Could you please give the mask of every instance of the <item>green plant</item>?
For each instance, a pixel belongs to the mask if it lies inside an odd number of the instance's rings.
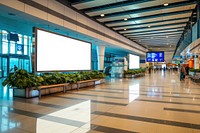
[[[190,69],[191,72],[200,72],[200,69]]]
[[[7,85],[12,88],[16,88],[23,89],[27,88],[36,87],[43,85],[61,84],[64,83],[75,83],[78,81],[85,80],[96,79],[105,78],[105,74],[101,72],[95,71],[89,72],[91,71],[86,72],[82,72],[69,74],[57,73],[59,72],[51,73],[45,73],[40,76],[37,76],[33,74],[29,73],[25,70],[18,70],[13,73],[10,73],[7,78],[3,81],[2,85],[4,86]]]
[[[6,79],[2,82],[3,87],[4,86],[8,85],[9,87],[23,89],[32,87],[36,87],[40,85],[41,85],[41,83],[43,79],[33,74],[28,73],[26,70],[18,70],[13,73],[10,73]]]
[[[145,69],[141,68],[139,69],[132,69],[125,71],[124,70],[124,74],[129,74],[133,75],[141,73],[145,73]]]

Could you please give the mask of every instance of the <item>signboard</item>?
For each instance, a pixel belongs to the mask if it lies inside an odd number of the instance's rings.
[[[146,55],[146,61],[149,62],[164,62],[164,52],[162,51],[158,51],[154,52],[147,52]]]

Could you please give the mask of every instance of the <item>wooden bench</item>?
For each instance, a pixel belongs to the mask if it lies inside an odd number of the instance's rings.
[[[37,87],[37,89],[39,92],[39,98],[41,98],[41,92],[42,90],[46,90],[52,88],[59,87],[63,87],[63,91],[65,94],[66,90],[66,86],[70,85],[68,84],[70,83],[64,83],[62,84],[48,85],[41,86]],[[49,93],[50,95],[50,90]]]
[[[87,80],[79,81],[75,84],[77,84],[77,90],[79,90],[81,84],[84,83],[93,82],[93,86],[95,86],[95,81],[98,81],[98,79],[90,79],[92,80]]]

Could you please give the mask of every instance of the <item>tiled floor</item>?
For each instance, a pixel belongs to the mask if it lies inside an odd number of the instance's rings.
[[[136,132],[149,133],[200,133],[200,85],[192,82],[188,79],[180,82],[179,77],[177,72],[164,72],[160,71],[136,79],[110,79],[105,84],[94,86],[96,87],[83,88],[78,91],[75,90],[69,91],[65,94],[61,93],[42,97],[42,99],[35,98],[31,99],[12,98],[12,89],[2,88],[0,90],[0,117],[1,115],[0,123],[1,125],[0,132],[19,133],[28,133],[32,132],[43,133],[86,133],[84,132],[93,133],[99,133],[103,132],[110,133],[132,133]]]

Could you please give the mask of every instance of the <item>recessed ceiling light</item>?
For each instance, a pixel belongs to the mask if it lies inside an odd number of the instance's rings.
[[[125,18],[124,18],[125,21],[129,19]]]
[[[99,16],[103,17],[106,15],[102,14]]]
[[[123,29],[126,30],[128,29]]]
[[[147,26],[150,28],[152,26]]]
[[[164,3],[164,6],[168,6],[169,4],[168,3]]]
[[[168,36],[165,37],[168,38]]]

